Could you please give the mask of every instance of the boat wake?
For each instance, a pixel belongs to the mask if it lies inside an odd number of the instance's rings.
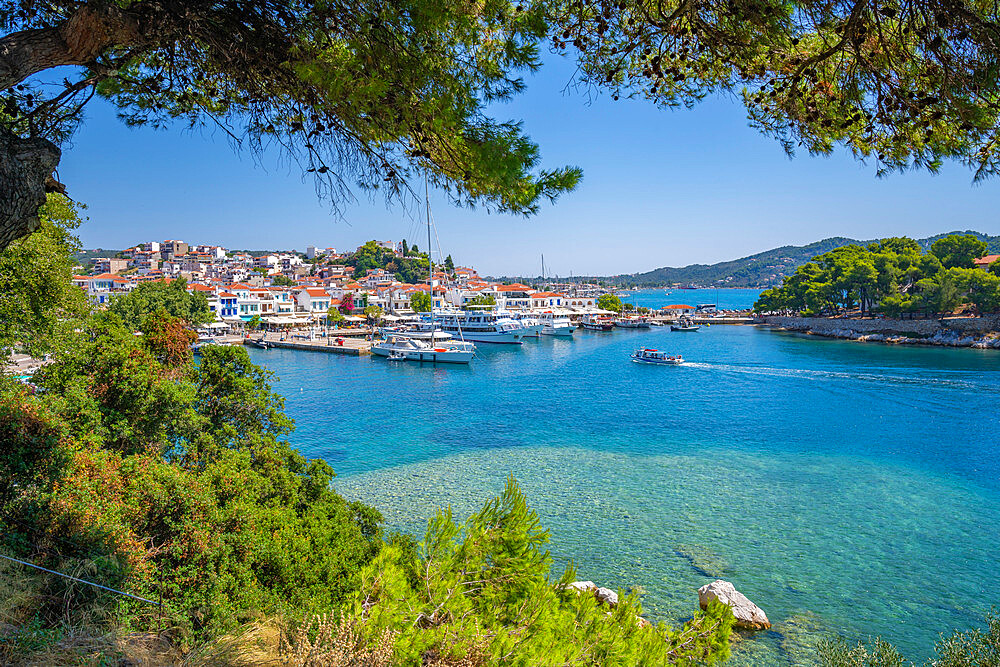
[[[731,364],[722,364],[685,361],[683,367],[740,374],[787,378],[799,378],[807,380],[826,380],[833,379],[856,380],[878,383],[887,383],[903,385],[909,385],[951,387],[967,389],[979,389],[995,387],[994,383],[938,377],[905,376],[868,372],[833,371],[814,369],[800,369]]]

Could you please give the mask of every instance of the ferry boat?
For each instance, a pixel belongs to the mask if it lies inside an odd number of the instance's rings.
[[[649,323],[644,317],[623,317],[615,320],[615,326],[623,328],[643,329],[647,329],[651,326]]]
[[[580,325],[583,328],[587,330],[598,331],[612,331],[614,328],[614,320],[607,317],[591,316],[589,315],[582,318]]]
[[[548,311],[537,315],[542,324],[541,334],[549,336],[572,337],[574,333],[575,328],[568,316],[558,314]]]
[[[683,358],[679,355],[671,355],[665,352],[655,349],[641,348],[636,350],[631,356],[632,360],[636,362],[664,365],[679,365],[683,363]]]
[[[480,342],[508,344],[522,344],[522,339],[527,333],[527,328],[510,318],[497,313],[481,309],[474,309],[466,311],[442,311],[434,315],[435,320],[440,324],[442,330],[464,340]]]
[[[374,343],[371,348],[371,354],[378,356],[385,357],[391,360],[402,360],[437,363],[446,363],[469,364],[475,355],[475,346],[472,342],[458,341],[451,341],[432,344],[426,341],[406,336],[399,336],[391,335],[384,340]]]

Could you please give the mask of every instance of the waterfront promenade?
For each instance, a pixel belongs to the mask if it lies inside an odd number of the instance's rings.
[[[275,333],[267,333],[262,337],[258,335],[248,339],[243,339],[245,345],[251,340],[264,340],[270,347],[322,352],[355,356],[363,356],[371,353],[371,341],[366,338],[370,332],[366,330],[352,330],[351,335],[344,332],[335,332],[327,336],[320,336],[310,337],[304,334],[288,335],[283,335]]]

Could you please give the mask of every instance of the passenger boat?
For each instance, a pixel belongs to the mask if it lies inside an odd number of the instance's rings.
[[[557,314],[550,311],[539,313],[537,316],[542,324],[541,334],[549,336],[572,337],[574,333],[575,328],[568,316]]]
[[[464,340],[480,342],[508,344],[521,344],[527,332],[526,328],[514,320],[495,312],[479,309],[472,309],[467,311],[442,311],[434,315],[435,320],[439,322],[442,330]]]
[[[638,362],[665,365],[678,365],[683,363],[683,358],[679,355],[671,355],[665,352],[655,349],[641,348],[635,351],[631,356],[633,361]]]
[[[470,342],[460,341],[451,341],[432,344],[426,341],[404,336],[391,335],[384,340],[373,344],[370,351],[373,355],[385,357],[391,360],[404,360],[437,363],[446,363],[469,364],[475,355],[475,345]]]
[[[585,316],[580,323],[581,327],[587,330],[598,331],[612,331],[614,328],[614,320],[606,317],[592,316]]]

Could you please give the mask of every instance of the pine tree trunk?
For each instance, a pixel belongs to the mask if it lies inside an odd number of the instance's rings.
[[[141,33],[133,19],[111,5],[99,12],[83,5],[58,26],[25,30],[0,36],[0,91],[7,90],[39,72],[59,66],[88,65],[109,48],[137,43]],[[21,138],[0,125],[0,252],[15,239],[28,235],[38,227],[37,209],[44,202],[46,189],[60,189],[51,176],[61,157],[60,148],[44,138]]]
[[[39,226],[38,209],[46,201],[46,183],[52,183],[51,176],[59,161],[61,154],[59,147],[42,138],[24,139],[14,136],[0,127],[0,251],[7,247],[11,242],[32,232]]]

